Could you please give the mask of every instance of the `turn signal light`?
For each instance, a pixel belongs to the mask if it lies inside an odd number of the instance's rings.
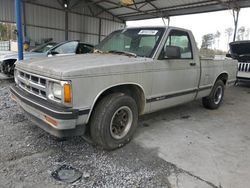
[[[70,84],[66,84],[68,83],[64,84],[64,102],[67,103],[71,103],[72,100],[71,95],[71,88]]]

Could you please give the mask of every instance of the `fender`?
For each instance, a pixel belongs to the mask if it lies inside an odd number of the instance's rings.
[[[131,85],[138,86],[141,90],[143,92],[144,100],[144,104],[145,106],[146,102],[145,92],[143,88],[140,84],[131,82],[124,82],[126,83],[121,83],[112,85],[100,91],[96,96],[90,108],[90,114],[89,112],[88,116],[86,120],[86,123],[88,123],[93,110],[96,103],[101,95],[106,91],[110,89],[115,87],[127,85]]]

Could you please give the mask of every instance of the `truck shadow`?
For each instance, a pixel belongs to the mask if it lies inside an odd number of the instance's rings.
[[[250,81],[248,82],[239,82],[237,86],[240,87],[246,88],[250,88]]]

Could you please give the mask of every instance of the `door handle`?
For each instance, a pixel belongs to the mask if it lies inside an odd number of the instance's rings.
[[[190,63],[190,66],[195,66],[197,64],[195,63]]]

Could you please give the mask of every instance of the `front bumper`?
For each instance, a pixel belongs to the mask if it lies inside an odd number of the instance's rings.
[[[243,72],[239,71],[237,75],[237,79],[240,81],[250,81],[250,72]]]
[[[44,100],[30,94],[24,91],[15,85],[10,88],[12,98],[16,101],[27,114],[28,118],[37,125],[44,130],[54,136],[62,138],[63,137],[75,136],[85,134],[86,126],[82,124],[78,124],[79,119],[84,119],[85,115],[87,117],[90,110],[81,110],[56,106]]]

